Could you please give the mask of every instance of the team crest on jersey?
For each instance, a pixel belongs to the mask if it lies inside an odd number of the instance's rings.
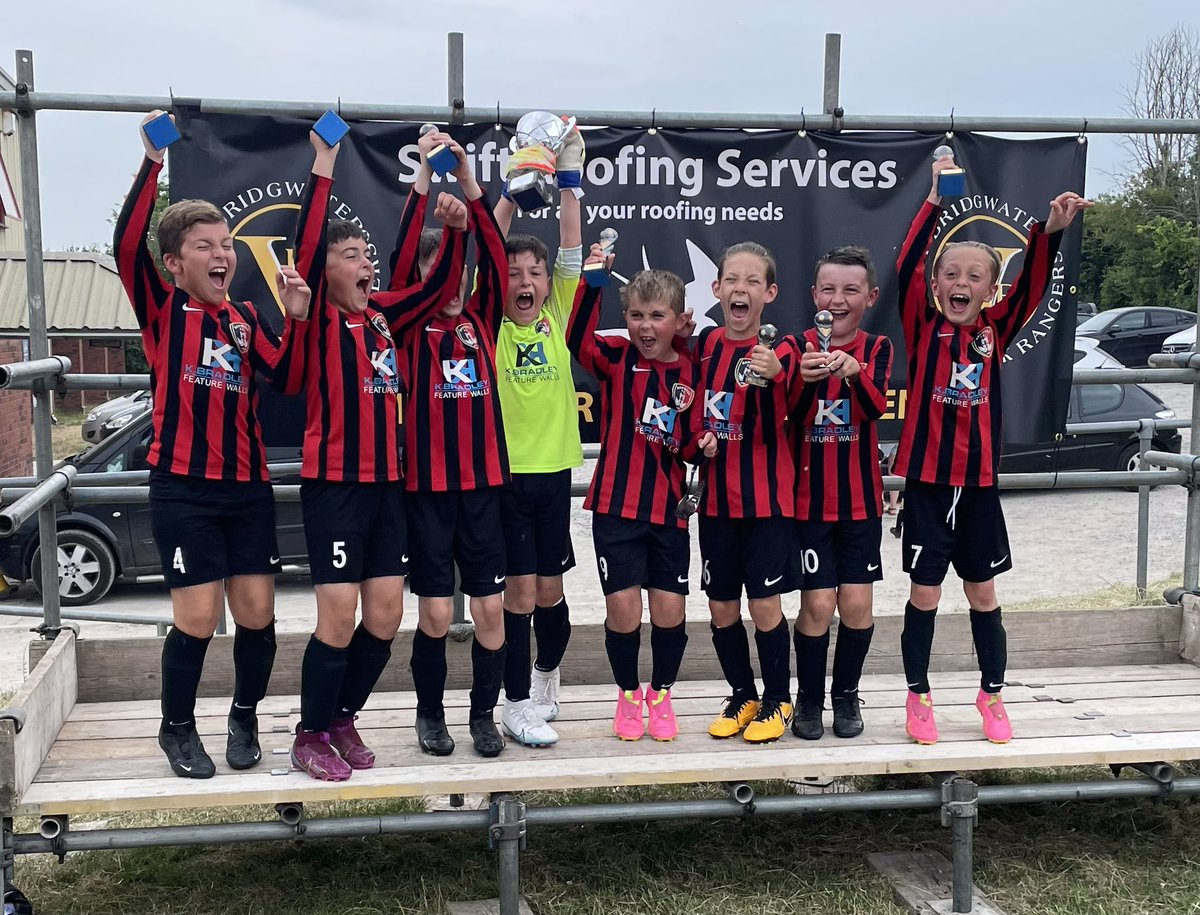
[[[542,318],[536,323],[535,328],[538,333],[548,337],[551,335],[551,329],[549,319]]]
[[[749,357],[743,357],[737,363],[735,369],[735,378],[736,382],[739,386],[746,387],[749,383],[748,379],[751,370]]]
[[[250,328],[248,324],[237,322],[229,325],[231,335],[240,352],[244,354],[248,351],[250,344]]]
[[[372,325],[377,332],[386,338],[390,340],[391,338],[390,330],[387,322],[383,315],[377,313],[371,316],[370,320]]]
[[[994,351],[994,335],[991,327],[983,327],[976,335],[971,346],[983,359],[990,359]]]
[[[681,412],[686,411],[690,406],[694,399],[694,389],[680,382],[676,382],[672,387],[671,396],[672,403],[676,411]]]
[[[459,340],[466,346],[473,349],[478,349],[478,342],[475,336],[473,328],[470,324],[461,324],[456,327],[456,334]]]

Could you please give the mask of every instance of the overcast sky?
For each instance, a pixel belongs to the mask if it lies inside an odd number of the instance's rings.
[[[345,101],[437,105],[446,101],[446,33],[465,33],[466,104],[557,110],[632,109],[638,110],[792,112],[821,110],[824,34],[842,33],[841,102],[848,113],[987,115],[1120,117],[1123,87],[1133,82],[1133,59],[1148,39],[1180,23],[1200,29],[1200,4],[1166,0],[1070,0],[1010,0],[1006,3],[921,4],[910,2],[809,3],[804,0],[744,3],[721,0],[652,0],[551,3],[544,0],[353,0],[206,0],[202,3],[67,0],[4,4],[0,65],[15,76],[15,48],[34,50],[38,90],[63,92],[183,96]],[[44,111],[38,118],[45,247],[104,242],[112,236],[107,216],[125,193],[139,161],[138,115]],[[1127,157],[1113,138],[1097,136],[1089,144],[1088,193],[1110,190]]]

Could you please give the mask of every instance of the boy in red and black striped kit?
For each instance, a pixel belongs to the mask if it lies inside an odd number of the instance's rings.
[[[408,551],[399,434],[399,398],[404,392],[394,340],[449,301],[463,269],[467,207],[448,193],[440,196],[437,213],[451,228],[428,281],[400,291],[374,292],[375,274],[368,238],[356,223],[327,218],[337,151],[313,132],[314,166],[305,188],[296,233],[296,267],[314,292],[315,304],[302,336],[303,388],[307,407],[301,490],[308,553],[317,599],[317,625],[304,654],[301,681],[301,714],[292,751],[293,763],[316,778],[338,782],[374,765],[376,755],[364,744],[354,724],[390,657],[392,643],[401,620]],[[361,595],[362,623],[353,625]]]
[[[703,466],[706,485],[699,523],[703,586],[708,596],[714,646],[732,694],[709,728],[711,737],[726,738],[740,734],[752,744],[776,740],[784,733],[792,716],[788,630],[782,614],[781,595],[795,588],[791,555],[796,480],[787,419],[800,365],[794,339],[785,336],[773,349],[757,342],[764,307],[777,296],[774,258],[765,247],[749,241],[729,247],[722,255],[712,288],[722,307],[725,326],[704,330],[692,355],[698,371],[698,396],[703,430],[716,436],[718,455]],[[748,637],[740,614],[743,589],[748,599],[763,680],[761,702],[750,663]]]
[[[226,760],[233,769],[248,769],[261,760],[255,707],[265,694],[275,654],[273,574],[279,570],[272,493],[257,414],[256,373],[262,373],[281,385],[296,368],[290,357],[296,321],[307,316],[310,292],[296,271],[284,267],[275,280],[285,312],[282,339],[276,336],[252,304],[226,298],[237,265],[233,241],[222,213],[208,201],[181,200],[166,209],[157,228],[160,250],[174,283],[162,280],[146,242],[164,156],[140,130],[146,155],[115,225],[114,253],[122,283],[134,307],[151,376],[154,438],[149,452],[151,525],[172,600],[173,626],[163,643],[161,746],[177,776],[211,778],[216,770],[198,735],[194,720],[195,698],[206,652],[227,600],[237,626],[234,641],[235,689],[228,722]],[[144,125],[163,113],[156,110],[142,120]]]
[[[619,691],[612,732],[622,740],[639,740],[648,729],[653,740],[674,740],[679,731],[670,696],[686,644],[685,611],[690,553],[686,521],[676,511],[684,489],[684,458],[692,459],[699,447],[715,454],[716,442],[711,434],[697,442],[697,406],[693,363],[674,349],[674,338],[685,330],[684,287],[680,278],[666,271],[648,270],[637,273],[620,291],[629,339],[597,333],[600,311],[600,289],[580,283],[576,307],[567,326],[567,342],[576,360],[600,382],[602,405],[600,453],[584,507],[594,513],[592,527],[598,569],[606,604],[605,646]],[[653,661],[650,683],[643,693],[639,676],[643,586],[648,591]],[[593,245],[589,264],[605,260],[600,245]]]
[[[843,245],[817,260],[812,294],[817,311],[828,310],[834,318],[826,352],[814,327],[803,334],[800,373],[803,384],[793,416],[797,446],[796,545],[803,578],[801,605],[794,632],[797,662],[798,696],[791,731],[800,738],[814,740],[823,736],[822,712],[831,621],[835,610],[840,615],[831,689],[835,735],[854,738],[863,731],[857,689],[873,632],[872,613],[873,582],[881,580],[881,509],[883,492],[875,422],[884,412],[893,351],[888,337],[868,334],[859,327],[866,310],[874,305],[879,293],[873,260],[865,248]]]
[[[417,733],[421,748],[436,755],[449,755],[455,746],[445,726],[443,699],[446,670],[446,639],[453,611],[454,565],[458,567],[463,592],[468,595],[475,629],[472,650],[473,681],[469,726],[476,752],[492,758],[501,752],[505,744],[492,718],[504,672],[505,652],[502,591],[505,583],[505,549],[500,514],[500,491],[510,478],[495,366],[495,342],[504,307],[509,268],[503,238],[461,147],[446,133],[432,132],[421,138],[422,165],[403,212],[399,245],[393,256],[392,289],[399,289],[428,277],[433,265],[420,258],[421,236],[432,171],[424,158],[432,147],[443,142],[459,159],[453,173],[466,198],[477,249],[476,283],[468,299],[458,276],[446,280],[459,292],[429,319],[416,324],[397,342],[404,357],[403,373],[411,391],[404,418],[411,585],[420,602],[411,665],[417,697]]]
[[[928,293],[926,286],[926,258],[939,222],[938,174],[955,164],[948,155],[933,162],[933,187],[913,222],[897,259],[901,317],[908,353],[908,410],[894,471],[906,478],[903,565],[912,580],[901,643],[907,684],[906,731],[918,743],[931,744],[937,741],[928,674],[936,611],[945,574],[952,562],[969,601],[972,633],[981,672],[981,687],[976,700],[986,739],[1002,744],[1012,738],[1012,729],[1001,698],[1007,662],[1006,637],[995,592],[994,576],[1012,567],[996,479],[1002,438],[1000,369],[1006,349],[1037,308],[1047,288],[1062,232],[1090,202],[1069,191],[1052,200],[1048,220],[1032,225],[1021,274],[1003,298],[989,307],[999,288],[1001,262],[997,251],[976,241],[946,244],[935,257]]]

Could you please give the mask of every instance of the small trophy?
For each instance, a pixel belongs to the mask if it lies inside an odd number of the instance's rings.
[[[606,287],[610,284],[611,276],[604,261],[588,264],[583,267],[583,275],[588,285],[593,288],[601,288]],[[616,242],[618,238],[618,232],[614,229],[609,227],[602,230],[599,237],[599,241],[606,257],[614,252]]]
[[[328,110],[313,126],[313,131],[331,148],[337,145],[350,130],[349,126],[334,110]]]
[[[699,469],[705,459],[701,453],[697,463],[691,467],[685,489],[685,495],[677,502],[676,513],[677,518],[685,520],[697,512],[705,489],[705,482],[702,478],[698,478]]]
[[[938,195],[942,197],[958,198],[965,194],[965,170],[957,167],[940,172],[938,176]],[[933,155],[935,159],[953,155],[953,150],[947,145],[940,145],[935,150]]]
[[[771,324],[762,324],[759,329],[757,335],[758,343],[769,348],[773,348],[778,332],[777,328]],[[749,370],[747,374],[746,383],[765,388],[770,384],[770,380],[762,376],[754,370]]]
[[[143,131],[156,150],[163,150],[181,138],[181,134],[168,113],[164,113],[143,125]]]
[[[513,145],[513,153],[540,145],[552,154],[556,154],[562,146],[568,134],[575,126],[575,118],[564,119],[550,112],[538,110],[526,113],[518,120]],[[552,205],[554,198],[554,176],[552,168],[530,166],[526,168],[518,168],[508,180],[508,195],[524,213],[532,213]]]
[[[453,170],[458,165],[458,160],[453,151],[444,144],[439,144],[427,154],[426,160],[434,172],[440,176],[444,176]],[[437,129],[435,125],[427,123],[420,128],[419,135],[424,136]]]
[[[814,324],[816,331],[819,351],[825,353],[830,351],[834,319],[830,311],[826,310],[821,310],[815,315]]]

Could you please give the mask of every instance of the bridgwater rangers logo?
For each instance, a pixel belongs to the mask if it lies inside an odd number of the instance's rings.
[[[250,327],[247,323],[236,322],[229,325],[230,333],[238,349],[243,355],[248,352],[250,344]]]
[[[690,407],[694,399],[695,390],[679,381],[673,385],[671,393],[673,408],[678,412],[684,412]]]
[[[746,387],[750,384],[748,380],[751,369],[750,359],[747,357],[742,357],[737,363],[735,367],[735,379],[737,384],[742,387]]]
[[[538,333],[548,337],[551,335],[551,330],[550,323],[547,319],[543,318],[536,323],[535,328]]]
[[[455,330],[456,335],[462,344],[467,347],[473,349],[478,349],[478,343],[472,326],[468,324],[459,324]]]
[[[382,336],[389,340],[391,339],[391,334],[386,319],[380,314],[376,313],[371,316],[370,321],[374,329]]]
[[[935,260],[948,243],[970,240],[980,241],[993,247],[1000,256],[1001,266],[996,301],[1008,294],[1024,267],[1024,254],[1029,232],[1041,216],[1014,202],[995,195],[975,194],[946,202],[932,248]],[[1031,318],[1018,333],[1002,356],[1005,362],[1019,358],[1047,339],[1056,328],[1066,294],[1075,291],[1066,286],[1066,259],[1060,250],[1055,257],[1046,296]],[[1000,344],[988,327],[987,334],[977,334],[970,348],[983,360],[991,359]]]

